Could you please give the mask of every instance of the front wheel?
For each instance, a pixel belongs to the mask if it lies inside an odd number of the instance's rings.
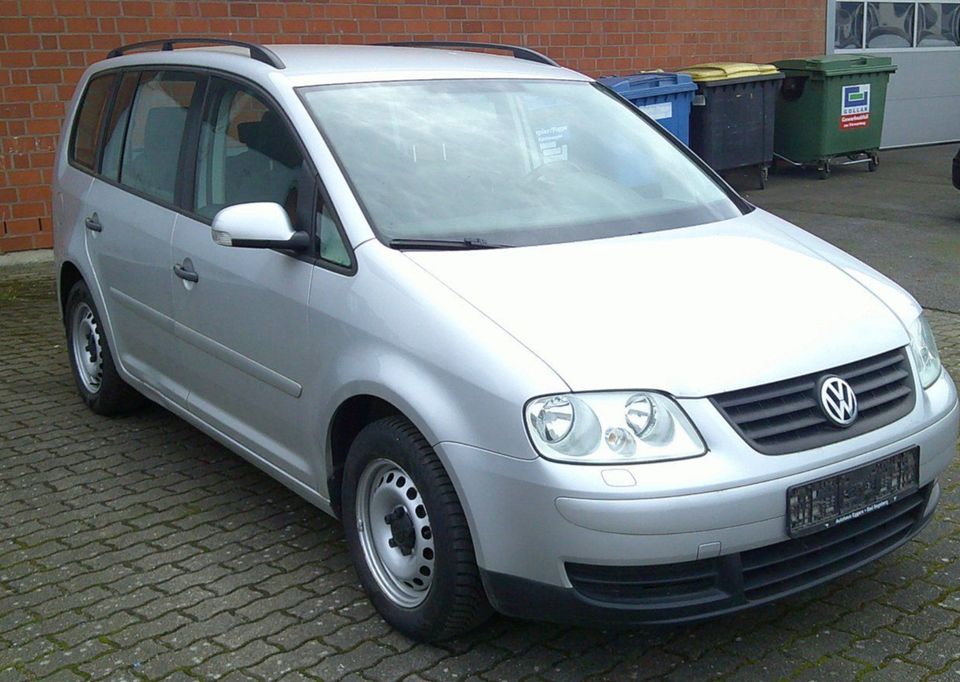
[[[344,474],[342,501],[346,540],[361,583],[377,609],[388,623],[413,639],[436,642],[463,634],[486,620],[491,611],[482,586],[466,519],[452,484],[437,456],[414,426],[401,417],[388,417],[372,423],[363,429],[350,448]]]

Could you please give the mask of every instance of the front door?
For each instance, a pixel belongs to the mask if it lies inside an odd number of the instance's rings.
[[[317,445],[309,442],[308,412],[303,397],[312,340],[307,337],[308,299],[314,264],[278,250],[218,246],[212,240],[210,223],[219,210],[233,204],[270,201],[285,207],[296,225],[302,153],[289,128],[265,98],[242,84],[212,77],[199,133],[191,215],[178,217],[173,231],[173,258],[179,273],[173,287],[173,305],[179,349],[185,371],[191,376],[188,410],[264,460],[301,482],[312,483],[314,474],[308,454],[317,451]]]

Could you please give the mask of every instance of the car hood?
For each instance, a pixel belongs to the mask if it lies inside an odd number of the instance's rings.
[[[819,371],[908,344],[905,327],[888,306],[852,276],[778,228],[779,220],[757,209],[741,218],[707,225],[623,237],[543,246],[469,251],[407,252],[407,256],[490,318],[549,365],[575,391],[652,388],[683,397],[699,397]]]

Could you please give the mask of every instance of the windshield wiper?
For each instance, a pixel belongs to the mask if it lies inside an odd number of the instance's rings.
[[[390,240],[388,244],[391,248],[414,250],[468,250],[483,249],[508,248],[512,246],[507,244],[492,243],[482,238],[468,237],[461,239],[430,239],[398,238]]]

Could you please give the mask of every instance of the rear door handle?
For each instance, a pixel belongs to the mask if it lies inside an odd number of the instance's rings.
[[[195,283],[199,281],[199,275],[188,265],[175,264],[173,267],[175,274],[182,279],[191,282]]]
[[[96,232],[102,232],[103,227],[99,220],[98,216],[95,211],[92,215],[88,216],[85,220],[85,227],[89,230]]]

